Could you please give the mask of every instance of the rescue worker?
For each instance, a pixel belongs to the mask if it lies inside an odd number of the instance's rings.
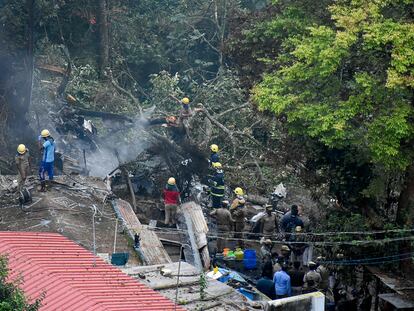
[[[288,245],[282,245],[281,250],[280,249],[281,256],[279,258],[283,263],[288,264],[290,262],[291,250]]]
[[[292,243],[290,246],[292,250],[291,261],[293,262],[297,261],[302,262],[302,258],[304,260],[303,255],[305,250],[308,246],[308,244],[304,243],[298,243],[304,241],[305,237],[304,235],[301,235],[302,230],[302,226],[296,226],[294,234],[290,235],[289,240],[291,242],[295,242],[297,243]],[[305,261],[303,261],[303,266],[306,266],[307,264],[311,259]]]
[[[29,151],[24,144],[20,144],[17,148],[17,153],[15,157],[15,161],[18,171],[19,175],[18,176],[18,191],[21,191],[24,187],[27,177],[30,173],[31,169],[29,157],[30,159],[30,156]]]
[[[227,247],[226,243],[229,236],[229,232],[232,230],[234,221],[229,210],[228,211],[229,205],[229,201],[223,201],[221,207],[211,212],[209,215],[215,217],[217,226],[217,236],[218,234],[217,243],[217,252],[222,253],[224,248]]]
[[[320,284],[322,280],[321,275],[317,272],[316,271],[317,266],[316,263],[312,261],[308,263],[309,269],[309,270],[305,275],[303,280],[304,282],[304,288],[303,292],[305,293],[309,293],[313,292],[318,291]]]
[[[244,193],[243,189],[239,187],[237,187],[236,189],[235,187],[234,193],[236,194],[236,198],[233,201],[231,205],[230,210],[236,209],[239,206],[240,202],[243,202],[243,206],[245,204]]]
[[[275,288],[273,280],[272,282],[273,276],[273,274],[271,261],[267,261],[264,265],[262,270],[262,274],[256,285],[257,290],[258,290],[264,294],[272,300],[276,299],[275,292]]]
[[[176,181],[174,177],[170,177],[167,182],[167,184],[164,189],[163,193],[165,209],[165,225],[170,226],[175,226],[176,224],[176,214],[178,206],[181,202],[180,195],[180,193],[176,185]]]
[[[40,148],[43,153],[41,163],[39,170],[39,175],[41,183],[41,187],[40,191],[46,191],[46,180],[45,173],[47,173],[50,181],[54,179],[54,164],[55,144],[54,140],[50,133],[47,129],[43,129],[41,133],[39,142]]]
[[[272,253],[273,243],[269,238],[265,239],[265,237],[262,237],[260,241],[261,247],[260,249],[260,253],[262,257],[263,262],[265,262],[272,259]]]
[[[328,269],[324,266],[322,262],[326,259],[320,256],[316,259],[317,268],[316,271],[317,272],[320,274],[321,278],[320,288],[322,292],[326,293],[329,287],[329,278],[330,274]]]
[[[299,210],[297,205],[291,205],[291,210],[284,215],[283,216],[280,223],[280,227],[281,231],[288,233],[290,233],[298,226],[304,227],[304,225],[303,221],[299,218],[298,214]]]
[[[190,101],[188,97],[185,97],[181,100],[182,108],[180,112],[180,117],[181,121],[185,121],[184,120],[189,118],[190,117],[192,113],[190,107]]]
[[[280,271],[276,272],[273,279],[275,285],[276,299],[286,298],[287,297],[291,296],[292,292],[291,285],[291,279],[289,275],[287,274],[288,266],[284,264],[283,264]]]
[[[235,222],[234,225],[234,233],[235,231],[234,237],[239,240],[237,240],[236,243],[238,247],[243,248],[244,244],[243,240],[244,234],[243,235],[245,224],[245,219],[246,215],[245,206],[244,208],[245,203],[244,199],[240,199],[236,202],[238,203],[236,207],[230,210],[233,218]]]
[[[293,262],[293,268],[287,273],[289,274],[291,278],[292,294],[295,295],[300,295],[302,292],[303,283],[304,275],[305,275],[304,271],[300,268],[301,264],[298,260]]]
[[[210,160],[210,164],[213,165],[215,163],[220,162],[218,153],[219,149],[218,145],[214,144],[213,143],[210,147],[211,151]]]
[[[215,169],[215,173],[211,180],[209,180],[210,186],[210,193],[212,202],[212,206],[215,210],[215,208],[219,208],[221,207],[221,203],[224,196],[225,191],[224,180],[224,172],[223,172],[221,163],[217,162],[212,164],[214,169]]]
[[[265,238],[272,238],[277,230],[278,232],[278,220],[276,214],[272,213],[273,209],[272,205],[265,205],[266,215],[262,217],[259,221],[260,221],[260,232],[262,233]]]

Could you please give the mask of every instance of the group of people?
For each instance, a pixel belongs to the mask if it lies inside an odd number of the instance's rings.
[[[327,291],[329,273],[327,269],[322,263],[322,259],[318,258],[316,262],[312,262],[312,246],[306,243],[303,233],[304,223],[299,214],[299,209],[298,205],[292,205],[289,211],[279,218],[273,205],[268,204],[264,206],[265,212],[257,222],[258,232],[261,237],[260,243],[261,247],[260,251],[263,261],[262,277],[257,284],[257,288],[272,299],[281,298],[320,290]],[[209,215],[215,219],[217,231],[217,252],[221,253],[228,245],[230,238],[236,241],[235,246],[243,248],[247,215],[245,206],[246,198],[244,191],[241,187],[234,188],[232,192],[234,196],[231,201],[226,199],[226,190],[223,166],[220,161],[219,148],[217,144],[211,144],[209,162],[211,172],[207,179],[211,205],[211,211]],[[181,202],[179,191],[174,177],[170,177],[163,191],[165,210],[165,224],[169,226],[176,226],[176,211]],[[281,233],[284,238],[284,245],[277,252],[272,250],[275,245],[274,241],[277,233]],[[189,106],[183,102],[183,108]]]
[[[43,129],[38,137],[37,143],[41,154],[41,159],[38,172],[41,183],[41,187],[40,191],[46,191],[46,174],[49,180],[53,180],[54,176],[55,145],[55,142],[48,129]],[[23,144],[19,144],[17,148],[17,153],[15,157],[15,161],[18,172],[18,190],[21,191],[25,187],[25,183],[27,178],[30,174],[32,170],[31,165],[31,159],[29,149]]]
[[[329,271],[323,263],[324,258],[320,257],[317,258],[316,262],[310,261],[306,271],[299,261],[295,261],[292,263],[281,254],[281,256],[274,255],[272,259],[264,263],[261,277],[257,283],[257,289],[272,299],[278,299],[296,295],[318,291],[325,293],[328,289],[329,285]]]

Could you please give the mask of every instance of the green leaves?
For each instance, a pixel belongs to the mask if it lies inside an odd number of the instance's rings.
[[[286,115],[291,132],[314,138],[331,148],[355,147],[359,152],[368,154],[371,161],[389,168],[397,168],[402,170],[412,161],[406,142],[414,138],[410,120],[414,115],[411,103],[413,99],[412,88],[414,84],[414,23],[400,22],[397,9],[393,18],[384,18],[383,11],[389,13],[395,8],[387,1],[362,1],[340,2],[329,7],[336,26],[326,25],[308,27],[308,32],[301,37],[291,36],[285,40],[293,45],[293,51],[279,55],[278,60],[283,60],[283,64],[270,73],[264,75],[263,81],[253,88],[253,97],[261,109],[273,111],[276,115]]]

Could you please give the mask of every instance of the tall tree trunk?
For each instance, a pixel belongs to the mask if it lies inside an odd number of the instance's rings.
[[[107,0],[97,0],[97,17],[99,29],[99,70],[101,78],[104,77],[105,70],[108,66],[109,60],[109,38],[108,21]]]
[[[409,167],[406,173],[406,178],[403,190],[400,195],[398,205],[397,216],[396,220],[398,225],[407,227],[412,229],[414,222],[413,223],[414,211],[414,162]],[[402,260],[400,266],[403,273],[412,273],[413,263],[412,265],[412,260]],[[411,241],[403,241],[400,245],[400,253],[406,253],[410,252],[412,248]]]

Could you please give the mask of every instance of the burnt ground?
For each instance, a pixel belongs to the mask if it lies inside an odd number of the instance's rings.
[[[115,233],[116,216],[109,203],[102,203],[107,193],[103,182],[97,178],[79,176],[71,177],[58,176],[55,180],[63,185],[54,185],[44,193],[38,192],[36,184],[32,191],[33,202],[22,209],[16,202],[16,194],[8,193],[6,189],[17,176],[2,176],[0,193],[3,188],[3,200],[0,200],[1,219],[0,224],[0,230],[11,231],[26,231],[55,232],[63,235],[89,250],[93,252],[93,228],[92,219],[94,211],[93,205],[96,206],[95,226],[96,236],[96,253],[112,253]],[[129,264],[137,263],[131,243],[123,231],[122,225],[118,222],[116,252],[130,252]],[[81,182],[76,184],[75,180]],[[4,199],[5,195],[8,199]]]

